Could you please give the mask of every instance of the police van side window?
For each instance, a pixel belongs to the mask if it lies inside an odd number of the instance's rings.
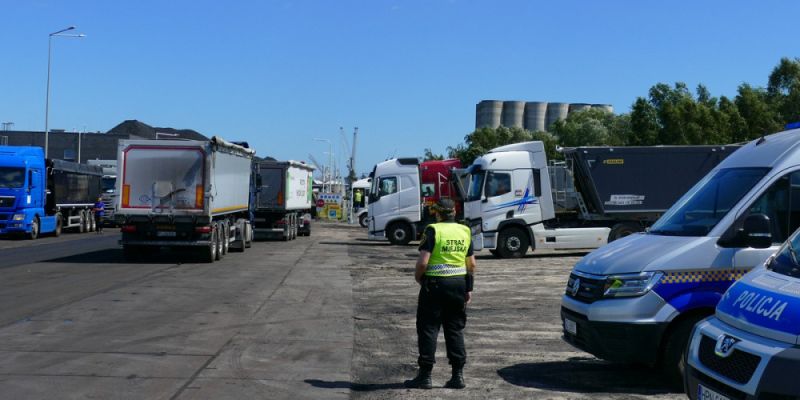
[[[511,190],[511,175],[507,173],[490,172],[487,174],[486,189],[486,196],[491,197],[500,196],[509,193]]]
[[[397,192],[397,177],[384,177],[380,178],[379,189],[379,196],[383,196],[395,193]]]
[[[773,243],[778,244],[784,242],[790,234],[800,227],[800,172],[794,172],[780,178],[775,182],[752,204],[748,210],[749,215],[758,213],[766,215],[770,219],[771,227],[771,231]]]

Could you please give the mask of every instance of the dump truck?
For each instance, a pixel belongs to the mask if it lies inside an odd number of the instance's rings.
[[[118,196],[115,219],[120,226],[122,237],[120,241],[126,258],[134,259],[148,251],[162,247],[194,249],[205,263],[219,260],[231,249],[242,251],[252,243],[251,202],[251,179],[253,150],[226,141],[218,136],[206,141],[163,140],[123,140],[119,142],[117,190]]]
[[[92,210],[97,199],[100,194],[102,171],[99,167],[89,166],[66,161],[45,158],[41,147],[15,146],[0,146],[0,235],[22,235],[30,239],[36,239],[41,234],[61,235],[63,229],[72,229],[79,232],[94,231],[97,223]]]
[[[299,236],[310,236],[311,232],[310,208],[314,207],[312,195],[313,173],[314,168],[302,162],[288,161],[262,160],[253,163],[254,191],[254,229],[256,238],[275,238],[287,241],[292,240]]]

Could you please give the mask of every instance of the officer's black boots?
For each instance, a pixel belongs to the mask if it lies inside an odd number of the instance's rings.
[[[452,366],[452,374],[451,378],[445,385],[446,388],[455,389],[461,389],[465,388],[465,384],[463,376],[463,366]]]
[[[417,376],[410,380],[406,380],[403,385],[407,388],[432,389],[432,382],[431,378],[432,366],[420,366]]]

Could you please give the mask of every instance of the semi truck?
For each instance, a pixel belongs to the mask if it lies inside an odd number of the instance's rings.
[[[371,186],[371,178],[363,178],[352,183],[350,197],[352,201],[353,218],[357,221],[361,227],[366,228],[368,227],[368,208],[367,208],[369,193]],[[356,193],[360,191],[360,202],[356,202]]]
[[[564,149],[565,162],[548,163],[542,142],[534,141],[501,146],[476,159],[467,170],[470,180],[465,202],[465,218],[471,229],[473,245],[476,250],[487,249],[496,257],[521,257],[530,249],[593,249],[648,227],[686,191],[740,146],[583,147]]]
[[[94,231],[97,225],[92,210],[99,195],[102,172],[100,168],[60,160],[46,159],[42,148],[21,146],[0,146],[0,235],[21,235],[34,240],[42,234],[60,235],[64,229],[73,229],[80,232]]]
[[[435,221],[428,207],[440,198],[453,198],[457,204],[457,218],[461,218],[462,210],[460,204],[461,200],[453,182],[453,171],[461,167],[460,161],[456,159],[427,161],[422,163],[416,158],[395,158],[377,164],[370,175],[372,186],[369,194],[368,215],[368,237],[372,240],[389,240],[391,244],[404,245],[419,238],[427,225]]]
[[[241,251],[250,246],[253,236],[251,220],[251,179],[253,150],[226,141],[218,136],[206,141],[178,140],[123,140],[119,142],[117,191],[120,195],[117,202],[115,219],[122,233],[121,244],[126,258],[135,259],[151,250],[162,247],[194,249],[205,263],[221,259],[231,248]]]
[[[296,161],[281,161],[265,160],[253,162],[254,192],[255,201],[254,210],[254,225],[256,238],[276,238],[286,241],[295,239],[298,235],[303,236],[310,236],[311,232],[310,209],[314,207],[312,195],[313,173],[314,168],[304,163]]]

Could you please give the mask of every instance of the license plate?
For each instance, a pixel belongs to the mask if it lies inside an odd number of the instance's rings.
[[[577,335],[577,326],[576,322],[565,318],[564,321],[564,328],[566,332],[571,334],[573,335]]]
[[[156,228],[158,230],[169,231],[173,231],[175,230],[175,226],[173,225],[157,225]]]
[[[698,385],[698,397],[697,395],[698,400],[730,400],[729,397],[725,396],[714,391],[701,385]]]
[[[176,232],[172,231],[158,231],[157,233],[156,231],[156,236],[161,237],[176,237]]]

